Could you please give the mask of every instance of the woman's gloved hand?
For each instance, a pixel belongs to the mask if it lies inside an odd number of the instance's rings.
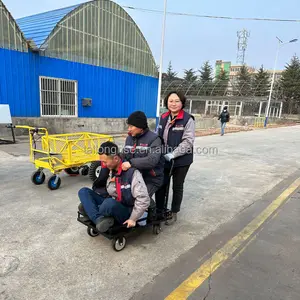
[[[166,160],[166,161],[170,162],[173,158],[174,160],[174,154],[173,153],[169,153],[164,156],[164,157]]]

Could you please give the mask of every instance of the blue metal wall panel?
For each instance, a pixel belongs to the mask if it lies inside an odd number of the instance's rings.
[[[11,111],[13,116],[26,117],[36,117],[40,116],[39,76],[44,76],[75,80],[78,80],[78,117],[93,117],[112,118],[127,117],[132,111],[141,110],[145,112],[148,117],[155,117],[156,111],[156,104],[158,83],[158,79],[141,75],[100,67],[77,63],[56,59],[41,56],[31,53],[23,53],[15,51],[0,49],[0,104],[10,104]],[[81,98],[92,98],[92,107],[82,107],[81,102]]]
[[[39,101],[38,81],[38,76],[34,73],[35,59],[33,54],[9,50],[0,49],[0,104],[9,104],[11,112],[13,116],[19,116],[34,117],[40,115]]]

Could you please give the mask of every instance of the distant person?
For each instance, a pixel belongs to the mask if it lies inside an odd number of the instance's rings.
[[[195,135],[195,124],[194,117],[183,110],[186,103],[186,97],[180,92],[172,91],[164,98],[164,103],[168,111],[161,116],[158,131],[159,136],[164,139],[165,153],[166,151],[165,158],[166,160],[164,174],[165,177],[164,184],[160,190],[156,194],[158,212],[164,209],[164,201],[167,190],[167,184],[169,179],[169,175],[172,159],[174,162],[172,175],[173,181],[173,195],[171,207],[172,216],[172,220],[167,221],[166,225],[170,225],[177,221],[177,214],[180,210],[183,197],[184,184],[186,176],[190,167],[193,162],[193,151]]]
[[[223,109],[222,113],[219,115],[218,120],[220,120],[221,124],[221,136],[223,136],[225,132],[226,123],[229,122],[230,118],[230,115],[228,111],[227,107],[226,105]]]

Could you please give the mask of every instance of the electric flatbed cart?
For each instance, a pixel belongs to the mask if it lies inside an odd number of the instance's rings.
[[[114,250],[118,252],[124,249],[126,245],[127,241],[127,237],[135,231],[142,230],[146,228],[152,227],[153,233],[157,235],[161,232],[161,223],[172,219],[172,214],[168,208],[168,203],[170,184],[170,179],[172,174],[174,162],[173,159],[171,163],[171,168],[169,174],[169,178],[165,197],[164,202],[164,210],[161,216],[157,216],[153,218],[149,218],[149,209],[148,212],[148,217],[142,218],[137,221],[136,227],[131,228],[127,228],[126,225],[116,224],[112,227],[105,233],[100,233],[96,228],[95,224],[84,216],[78,211],[77,221],[88,227],[87,228],[87,232],[89,236],[94,237],[99,236],[100,234],[112,241],[112,246]],[[143,223],[144,226],[138,225]]]

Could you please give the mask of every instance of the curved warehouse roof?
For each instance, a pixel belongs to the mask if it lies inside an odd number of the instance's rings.
[[[148,76],[157,77],[158,71],[152,52],[146,40],[138,26],[130,16],[121,6],[110,0],[95,0],[65,8],[56,10],[18,19],[17,22],[31,46],[33,48],[43,51],[43,55],[66,60],[117,69]]]
[[[63,18],[80,5],[75,5],[68,7],[64,8],[46,12],[18,19],[16,21],[27,40],[32,40],[38,49],[45,41],[56,26]]]

